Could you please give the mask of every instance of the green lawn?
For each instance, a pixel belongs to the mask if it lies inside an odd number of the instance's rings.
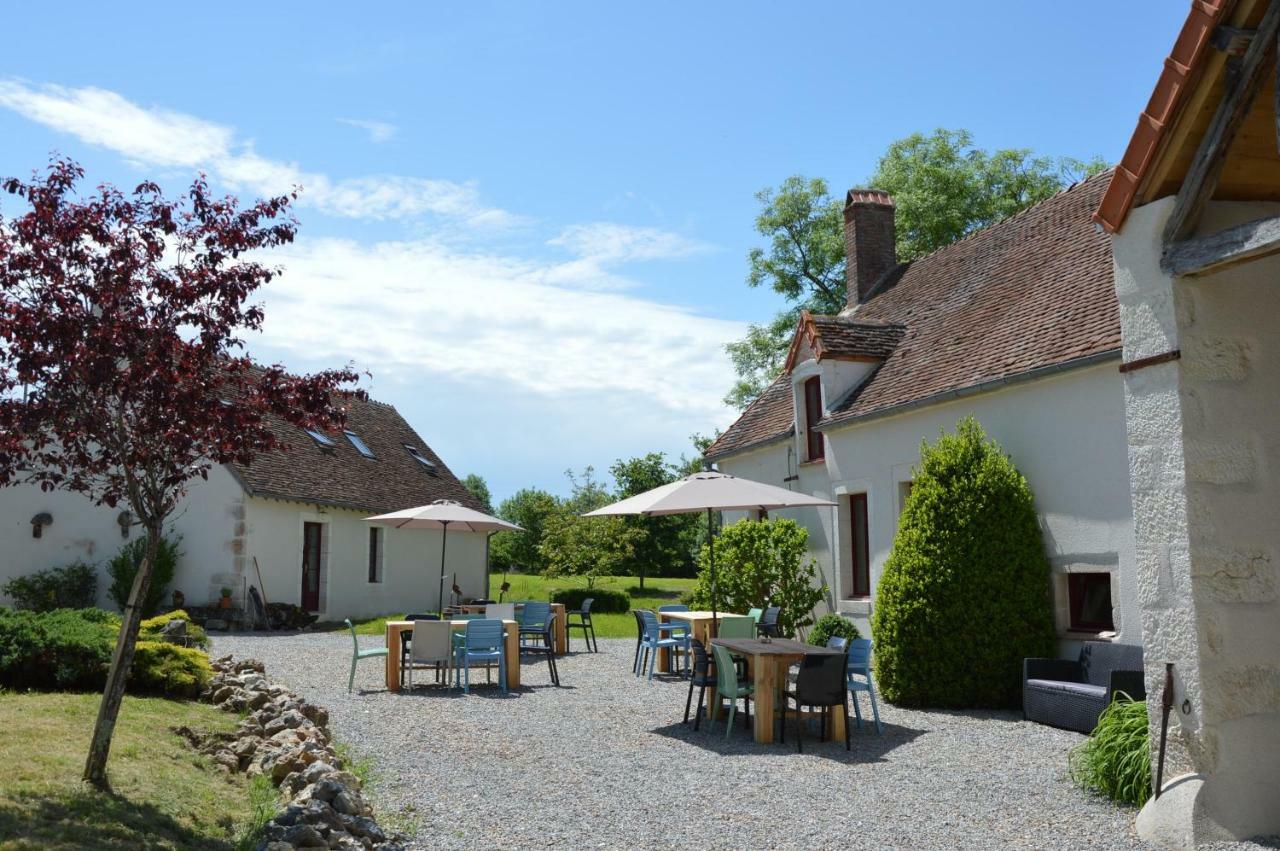
[[[225,776],[169,729],[182,724],[201,731],[232,731],[239,718],[208,705],[153,698],[126,697],[115,732],[108,768],[113,794],[96,792],[79,781],[101,695],[60,693],[2,693],[0,701],[0,849],[233,849],[250,846],[255,805],[275,804],[275,793],[267,783],[252,784],[242,775]]]
[[[633,608],[651,608],[679,602],[680,596],[692,590],[697,581],[691,578],[646,578],[644,593],[639,592],[637,577],[604,577],[595,583],[595,587],[629,591]],[[508,601],[535,600],[547,600],[553,590],[571,587],[586,587],[585,581],[575,577],[549,579],[534,575],[512,574],[506,578],[512,587],[504,599]],[[615,614],[595,614],[593,619],[598,637],[634,637],[636,630],[634,617],[629,613]],[[381,636],[385,630],[385,620],[404,617],[402,612],[358,622],[357,633]],[[500,586],[504,578],[502,574],[494,574],[491,578],[491,599],[498,599]],[[334,628],[333,625],[317,625],[321,628]],[[580,637],[582,633],[575,631],[574,635]]]

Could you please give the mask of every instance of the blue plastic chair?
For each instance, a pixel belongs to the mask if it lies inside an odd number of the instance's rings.
[[[660,613],[667,612],[686,612],[690,611],[689,606],[681,604],[672,604],[668,605],[660,606],[657,611]]]
[[[534,639],[541,644],[548,633],[551,618],[551,604],[546,602],[529,601],[523,603],[518,613],[517,622],[518,620],[521,645],[525,643],[526,636]]]
[[[870,666],[873,646],[872,640],[859,638],[848,643],[847,684],[851,695],[857,726],[861,729],[862,721],[858,701],[858,692],[866,692],[869,696],[877,734],[883,734],[881,723],[879,717],[874,683]]]
[[[458,684],[462,686],[465,693],[469,693],[469,670],[472,662],[482,662],[487,665],[494,662],[498,664],[501,690],[503,694],[507,693],[506,660],[503,621],[494,619],[477,619],[468,622],[462,641],[457,650]]]
[[[830,636],[825,644],[828,649],[847,650],[847,639],[841,636]]]
[[[652,680],[659,650],[683,651],[686,670],[691,649],[691,638],[687,624],[661,624],[652,611],[642,610],[638,613],[644,625],[644,631],[640,642],[648,657],[648,680]],[[643,673],[642,669],[637,673]],[[645,666],[643,661],[641,667]],[[664,632],[669,634],[664,636]]]

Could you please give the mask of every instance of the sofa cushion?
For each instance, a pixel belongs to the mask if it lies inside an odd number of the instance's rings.
[[[1099,686],[1105,686],[1109,684],[1112,672],[1121,670],[1142,672],[1143,668],[1142,648],[1138,646],[1105,642],[1085,642],[1082,646],[1080,654],[1080,663],[1083,681]]]
[[[1107,687],[1090,684],[1052,680],[1030,679],[1026,681],[1026,688],[1049,692],[1067,693],[1097,698],[1104,701],[1107,697]]]

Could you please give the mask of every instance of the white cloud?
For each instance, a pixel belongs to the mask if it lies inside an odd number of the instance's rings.
[[[381,143],[388,141],[394,137],[398,131],[396,125],[383,121],[363,119],[339,118],[338,122],[366,131],[370,142]]]
[[[495,392],[531,392],[551,400],[610,399],[609,404],[585,406],[600,422],[582,421],[585,429],[626,411],[664,411],[688,427],[706,430],[730,418],[720,401],[732,373],[722,346],[744,332],[742,325],[621,293],[587,291],[547,284],[554,270],[544,265],[505,256],[458,253],[434,241],[386,242],[366,246],[340,239],[302,240],[270,255],[287,269],[266,291],[267,315],[263,343],[286,354],[286,362],[311,365],[339,356],[373,372],[376,380],[419,383],[442,377],[478,382]]]
[[[70,134],[87,143],[116,151],[129,161],[144,166],[202,168],[229,187],[254,194],[282,194],[300,185],[303,190],[299,203],[332,215],[351,218],[388,219],[432,214],[452,218],[471,225],[500,226],[511,224],[517,217],[484,205],[474,184],[394,175],[375,175],[337,180],[323,174],[305,171],[296,164],[262,157],[248,141],[237,140],[234,129],[171,110],[142,107],[113,92],[93,87],[71,88],[54,85],[36,86],[12,79],[0,81],[0,105],[50,128]]]
[[[583,258],[606,263],[614,263],[683,258],[709,250],[709,246],[668,231],[647,227],[637,227],[607,222],[596,222],[565,227],[558,236],[549,240],[549,244],[559,246]]]

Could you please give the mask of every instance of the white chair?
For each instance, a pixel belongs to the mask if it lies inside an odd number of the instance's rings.
[[[414,624],[407,671],[407,687],[413,689],[413,671],[417,666],[435,665],[437,682],[441,681],[441,665],[444,665],[444,682],[448,682],[448,674],[451,664],[453,651],[452,640],[452,624],[448,621],[437,621],[414,620]]]
[[[487,604],[485,607],[485,619],[515,620],[515,603],[504,603],[502,604]]]

